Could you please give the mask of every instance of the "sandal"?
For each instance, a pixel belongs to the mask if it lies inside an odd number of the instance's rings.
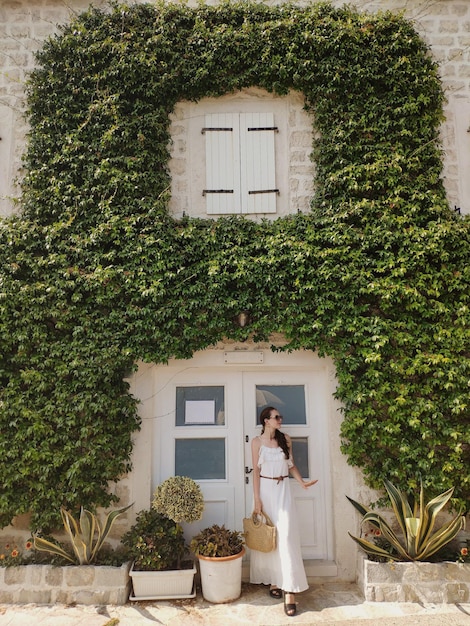
[[[284,610],[287,616],[288,616],[292,617],[296,615],[297,610],[295,602],[287,604],[286,602],[287,596],[288,595],[295,599],[295,597],[293,593],[284,593]]]
[[[271,587],[269,590],[269,595],[273,598],[277,599],[281,599],[283,594],[282,590],[280,588],[276,587]]]

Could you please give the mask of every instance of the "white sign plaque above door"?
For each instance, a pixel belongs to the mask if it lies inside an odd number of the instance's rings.
[[[233,351],[229,352],[224,352],[224,364],[262,364],[264,361],[264,353],[261,351]]]

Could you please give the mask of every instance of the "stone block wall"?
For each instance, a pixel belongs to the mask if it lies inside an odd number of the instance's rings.
[[[358,582],[364,594],[366,601],[383,602],[415,602],[443,604],[452,603],[466,603],[470,601],[470,563],[444,562],[437,563],[417,562],[402,562],[380,563],[363,559]]]
[[[122,605],[126,603],[130,593],[130,579],[129,574],[130,562],[119,567],[97,566],[73,566],[57,567],[50,565],[34,565],[0,568],[0,603],[17,604],[50,604],[57,603],[70,604],[75,603],[89,605],[105,605],[109,604]]]

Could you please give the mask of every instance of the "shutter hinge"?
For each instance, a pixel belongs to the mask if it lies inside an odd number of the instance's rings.
[[[222,131],[229,132],[233,131],[233,128],[229,127],[203,127],[201,131],[202,135],[203,134],[208,131]]]
[[[247,131],[274,131],[278,133],[279,132],[279,128],[277,127],[248,127]]]
[[[251,195],[258,194],[275,193],[279,195],[280,193],[279,189],[271,189],[267,190],[256,190],[248,191],[248,194]]]
[[[226,190],[222,189],[218,190],[204,189],[202,193],[203,197],[204,196],[207,194],[233,194],[234,192],[234,190]]]

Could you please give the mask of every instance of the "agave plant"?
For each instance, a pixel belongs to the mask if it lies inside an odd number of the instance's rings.
[[[72,545],[73,553],[68,552],[60,546],[52,542],[37,536],[34,537],[34,545],[37,550],[48,552],[61,557],[75,564],[85,565],[93,563],[98,553],[109,533],[116,518],[130,508],[133,504],[111,512],[107,516],[103,526],[97,517],[92,513],[82,507],[80,512],[80,516],[78,522],[69,511],[62,507],[60,511],[65,530],[69,536]]]
[[[382,516],[348,497],[348,499],[363,516],[361,524],[368,522],[374,527],[380,530],[382,536],[391,546],[390,552],[365,539],[349,534],[367,554],[397,561],[425,561],[450,542],[465,525],[465,517],[460,514],[446,523],[438,529],[434,531],[437,514],[445,507],[455,490],[452,488],[425,503],[423,486],[421,483],[420,497],[419,502],[415,501],[412,509],[406,494],[397,489],[391,482],[386,480],[384,484],[390,499],[392,507],[401,532],[402,538],[396,534]]]

